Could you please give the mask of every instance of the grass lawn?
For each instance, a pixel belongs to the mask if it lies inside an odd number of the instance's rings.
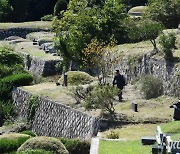
[[[139,141],[141,140],[133,141],[126,141],[128,142],[120,141],[110,141],[100,140],[99,147],[99,154],[151,154],[151,146],[142,146],[141,142]]]
[[[22,43],[17,43],[15,47],[15,51],[18,52],[23,52],[28,54],[32,56],[34,56],[41,59],[46,60],[58,60],[61,58],[58,56],[53,56],[49,53],[45,53],[44,50],[40,50],[38,45],[33,45],[33,43],[31,42],[20,42]]]
[[[51,22],[47,21],[32,21],[34,22],[29,22],[15,23],[0,23],[0,29],[4,29],[15,28],[37,28],[46,29],[50,29],[51,27]]]
[[[141,143],[141,137],[146,136],[150,136],[155,137],[155,136],[157,133],[156,129],[158,125],[161,127],[162,131],[168,135],[170,135],[172,140],[176,141],[180,141],[180,121],[173,121],[173,122],[158,124],[146,124],[130,125],[124,126],[121,128],[112,129],[107,131],[102,134],[102,137],[104,137],[112,131],[113,131],[118,134],[120,139],[126,140],[128,141],[112,141],[100,140],[99,149],[99,154],[147,154],[151,153],[151,146],[143,146]]]

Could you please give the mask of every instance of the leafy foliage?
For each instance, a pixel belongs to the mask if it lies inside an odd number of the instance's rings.
[[[40,149],[32,150],[31,148],[30,150],[20,151],[22,152],[18,152],[15,154],[54,154],[52,152]]]
[[[27,121],[30,123],[32,123],[36,112],[36,110],[39,104],[38,96],[32,96],[28,99],[27,104]]]
[[[90,143],[88,141],[84,141],[77,139],[69,139],[61,138],[60,141],[64,144],[66,148],[69,152],[71,154],[81,154],[79,153],[84,154],[89,154],[90,150]]]
[[[56,16],[60,14],[60,12],[67,9],[68,1],[69,0],[58,0],[55,5],[54,8],[54,15]]]
[[[0,0],[0,21],[4,21],[7,20],[8,15],[13,11],[13,9],[11,5],[10,7],[9,0]]]
[[[0,125],[1,127],[3,123],[8,119],[10,119],[14,114],[15,116],[14,105],[11,103],[13,102],[8,101],[6,102],[0,101],[0,109],[1,107],[0,114]]]
[[[93,81],[93,77],[91,76],[87,73],[79,71],[69,71],[65,74],[67,74],[67,80],[69,85],[76,85],[83,84],[81,85],[85,84],[88,84],[92,82]],[[59,80],[58,82],[62,84],[63,82],[63,75]]]
[[[42,17],[41,18],[42,21],[52,21],[53,19],[53,15],[51,14],[47,15],[46,15]]]
[[[26,73],[21,73],[19,74],[11,75],[0,80],[0,100],[7,100],[11,98],[11,92],[13,88],[13,86],[21,86],[30,84],[33,80],[33,78],[30,74]]]
[[[21,57],[16,53],[6,48],[0,48],[0,64],[6,65],[8,66],[12,66],[16,64],[22,64],[23,66],[23,61],[22,57]]]
[[[150,40],[155,50],[156,49],[157,49],[156,43],[156,39],[161,32],[162,32],[163,28],[163,27],[160,23],[150,20],[145,20],[135,21],[135,22],[131,20],[129,24],[128,37],[134,42],[136,42],[144,40]]]
[[[162,81],[158,78],[154,77],[150,75],[146,76],[142,81],[142,85],[141,90],[143,94],[146,99],[155,98],[161,95],[162,93],[162,89],[163,89],[162,85]]]
[[[82,59],[84,65],[89,69],[94,68],[102,75],[102,80],[99,76],[99,80],[101,84],[105,84],[107,79],[108,75],[112,74],[112,73],[114,70],[115,65],[117,62],[119,57],[118,56],[115,51],[116,51],[115,47],[115,43],[112,41],[108,44],[103,43],[105,42],[99,42],[95,39],[96,40],[92,40],[90,44],[88,44],[87,48],[85,48],[82,52],[84,56]]]
[[[19,133],[22,134],[26,134],[31,136],[34,137],[36,136],[36,134],[30,130],[26,130]]]
[[[103,113],[104,112],[107,111],[108,113],[113,114],[115,109],[114,108],[113,103],[114,97],[118,95],[119,91],[116,87],[113,87],[109,85],[99,85],[97,86],[90,91],[87,95],[84,101],[85,101],[84,105],[87,110],[94,109],[101,109]]]
[[[28,140],[22,145],[20,147],[18,150],[18,152],[29,150],[33,150],[40,149],[50,152],[58,154],[68,154],[68,152],[65,147],[60,140],[57,139],[52,137],[36,137],[32,138]]]
[[[162,34],[159,39],[159,44],[161,45],[163,53],[165,54],[165,59],[168,60],[172,60],[173,56],[173,49],[177,48],[176,47],[175,45],[176,39],[176,37],[174,33],[170,33],[166,34]]]
[[[30,138],[30,136],[29,135],[17,134],[7,134],[9,135],[5,134],[7,135],[2,135],[0,139],[0,146],[1,144],[0,149],[1,153],[8,153],[16,151],[24,142]]]
[[[179,23],[180,15],[180,0],[149,0],[149,3],[147,11],[146,9],[145,17],[162,23],[166,28],[177,28]]]
[[[110,42],[114,38],[119,43],[124,41],[123,37],[125,32],[122,23],[126,16],[123,4],[116,0],[115,1],[109,0],[104,4],[103,8],[96,7],[90,8],[86,8],[88,4],[85,0],[78,1],[76,0],[71,0],[66,11],[61,13],[58,18],[54,19],[53,24],[53,29],[56,33],[56,37],[55,41],[56,47],[62,57],[68,61],[70,59],[77,62],[81,64],[83,55],[82,50],[87,47],[88,44],[94,39],[103,40],[106,42]]]
[[[118,133],[117,133],[113,131],[111,131],[110,134],[108,134],[105,136],[109,139],[119,139],[119,137]]]

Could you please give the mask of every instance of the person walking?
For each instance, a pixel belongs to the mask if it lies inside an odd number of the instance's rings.
[[[122,91],[125,85],[125,81],[124,76],[119,73],[119,70],[116,70],[115,75],[113,81],[113,86],[116,85],[118,86],[116,87],[120,90],[118,95],[119,99],[119,102],[123,101],[122,100]]]

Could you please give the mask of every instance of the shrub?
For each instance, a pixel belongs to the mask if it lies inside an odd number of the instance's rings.
[[[20,57],[17,53],[13,52],[9,49],[8,49],[5,47],[1,48],[0,49],[0,59],[1,59],[0,63],[11,67],[12,66],[14,66],[16,64],[22,64],[23,66],[23,61],[22,57]]]
[[[22,145],[20,147],[18,150],[18,152],[24,151],[27,150],[32,150],[41,149],[47,151],[49,151],[53,153],[60,154],[68,154],[68,152],[65,147],[61,142],[61,141],[55,138],[49,137],[36,137],[32,138],[28,140]]]
[[[26,134],[31,136],[34,137],[36,136],[36,134],[30,130],[28,130],[20,132],[20,134]]]
[[[68,84],[72,85],[87,84],[91,83],[93,81],[93,77],[88,74],[84,72],[78,71],[70,71],[65,74],[67,74]],[[58,82],[61,84],[63,83],[63,75],[59,80]]]
[[[0,80],[0,99],[2,100],[6,100],[10,98],[11,96],[11,91],[14,85],[15,86],[22,86],[30,84],[33,80],[33,79],[32,75],[31,75],[27,73],[20,73],[22,74],[17,74],[6,77]]]
[[[11,74],[12,73],[11,68],[5,65],[0,64],[0,78],[2,78]]]
[[[146,99],[155,98],[161,95],[162,93],[162,89],[163,89],[162,85],[162,81],[158,78],[151,76],[153,75],[149,75],[147,76],[142,80],[142,84],[141,91]]]
[[[27,140],[31,137],[29,135],[21,134],[17,134],[13,133],[15,134],[5,134],[0,136],[0,152],[3,153],[7,153],[15,151]]]
[[[85,99],[85,101],[84,105],[87,110],[94,109],[101,109],[103,114],[106,111],[111,114],[115,114],[114,113],[115,110],[113,105],[114,97],[118,95],[119,91],[120,90],[116,87],[114,87],[110,85],[99,85],[94,88],[93,89],[93,90],[89,92]]]
[[[0,101],[0,126],[2,126],[5,121],[6,120],[13,116],[14,114],[15,116],[14,105],[11,103],[13,102],[8,101],[10,102],[4,102]]]
[[[66,148],[69,152],[71,154],[89,154],[90,150],[90,143],[86,141],[82,141],[78,139],[68,139],[62,138],[60,139],[63,144],[64,144]]]
[[[89,85],[85,87],[84,86],[80,86],[74,87],[71,89],[72,97],[74,97],[77,103],[81,103],[81,101],[85,99],[87,95],[94,87],[90,85]]]
[[[47,15],[46,15],[42,17],[41,18],[42,21],[52,21],[53,19],[53,15],[51,14]]]
[[[171,60],[173,57],[173,49],[177,48],[175,47],[176,37],[174,33],[169,33],[167,34],[162,34],[159,39],[159,44],[161,45],[163,53],[164,53],[166,61],[167,60]]]
[[[32,150],[28,150],[15,153],[17,154],[54,154],[52,152],[39,149],[34,150],[30,149]]]
[[[117,133],[113,131],[111,131],[110,134],[107,135],[107,138],[110,139],[119,139],[119,137],[118,133]]]

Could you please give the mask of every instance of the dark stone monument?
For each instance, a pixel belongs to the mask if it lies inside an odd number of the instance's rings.
[[[173,119],[176,120],[180,120],[180,99],[178,102],[170,106],[170,108],[174,108],[174,112]]]
[[[67,76],[68,75],[64,74],[64,81],[63,85],[66,86],[67,86]]]
[[[132,103],[132,109],[134,112],[138,112],[137,107],[138,109],[138,107],[137,103],[133,102]]]

